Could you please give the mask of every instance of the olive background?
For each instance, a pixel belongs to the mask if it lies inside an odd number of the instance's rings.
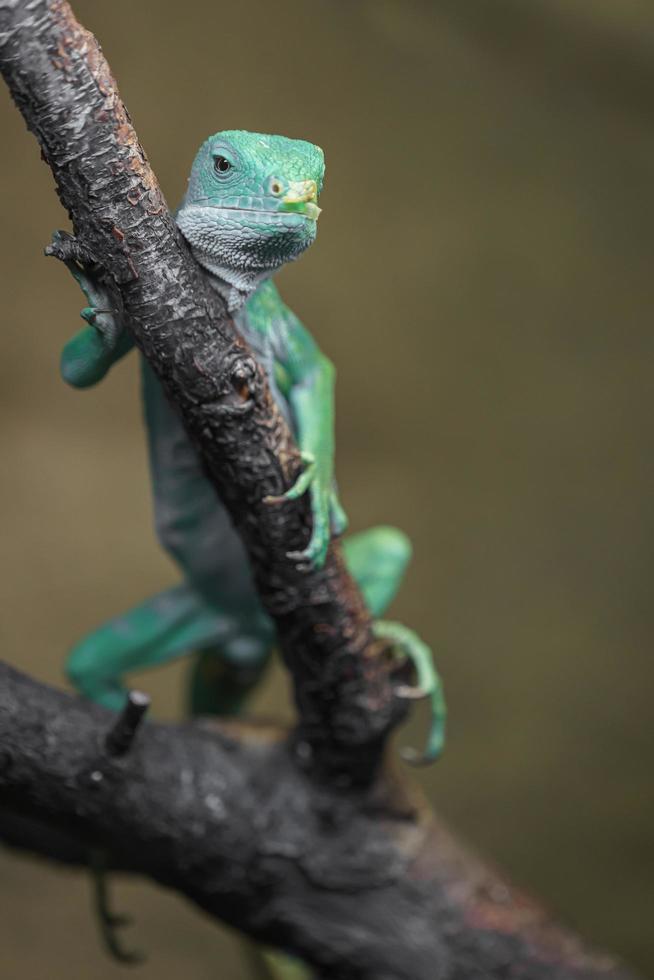
[[[644,0],[246,0],[234,4],[76,0],[75,11],[100,39],[169,203],[178,203],[196,147],[210,133],[227,127],[304,137],[323,145],[328,166],[318,241],[307,256],[279,276],[284,295],[338,367],[337,470],[353,531],[381,521],[404,527],[415,543],[415,561],[391,612],[430,640],[447,687],[451,722],[447,752],[439,764],[416,775],[440,812],[461,835],[547,903],[563,920],[648,972],[654,967],[653,647],[652,301],[654,134],[654,7]],[[2,656],[42,680],[60,684],[64,652],[83,632],[179,578],[154,541],[134,356],[94,391],[72,392],[58,378],[58,351],[77,326],[83,298],[61,265],[41,256],[52,229],[68,226],[37,147],[3,89],[0,95],[2,236],[0,366],[2,574],[0,584]],[[0,977],[112,980],[126,974],[98,948],[85,877],[2,852],[0,859]],[[238,936],[207,921],[178,897],[139,881],[115,881],[115,904],[136,917],[129,939],[150,954],[139,979],[251,977]],[[185,667],[182,663],[135,679],[153,695],[155,716],[178,717],[182,711]],[[256,710],[290,717],[286,677],[276,666],[253,701]],[[398,741],[418,745],[427,722],[419,708]]]

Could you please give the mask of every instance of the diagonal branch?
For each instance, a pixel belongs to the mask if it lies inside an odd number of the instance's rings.
[[[311,518],[306,499],[274,507],[263,503],[264,496],[280,494],[292,484],[302,464],[288,428],[271,398],[263,373],[228,321],[218,297],[209,287],[181,238],[123,104],[108,65],[95,38],[77,23],[66,0],[1,0],[0,5],[0,69],[54,176],[58,194],[72,221],[78,257],[98,264],[137,342],[176,405],[214,483],[246,545],[264,606],[276,623],[283,655],[292,675],[299,715],[297,741],[301,763],[348,780],[368,780],[378,763],[387,733],[404,713],[390,681],[389,668],[373,638],[368,613],[334,543],[323,569],[301,568],[286,555],[307,545]]]

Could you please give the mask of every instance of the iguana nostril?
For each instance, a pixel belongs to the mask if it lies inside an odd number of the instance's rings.
[[[271,193],[277,196],[281,194],[283,189],[281,184],[278,180],[273,179],[270,186]]]

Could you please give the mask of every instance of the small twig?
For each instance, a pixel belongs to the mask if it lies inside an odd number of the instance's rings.
[[[132,690],[128,694],[126,703],[106,737],[105,742],[105,747],[109,756],[119,757],[127,753],[131,748],[133,741],[150,705],[150,699],[148,695],[138,690]]]

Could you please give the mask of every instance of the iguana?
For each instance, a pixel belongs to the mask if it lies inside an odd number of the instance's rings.
[[[272,279],[275,271],[304,252],[315,239],[324,171],[323,150],[309,142],[241,131],[224,131],[207,138],[194,159],[186,193],[176,214],[176,223],[211,284],[225,300],[237,328],[264,367],[272,393],[297,438],[305,468],[283,500],[310,493],[313,529],[306,549],[291,559],[322,564],[332,532],[342,534],[347,524],[334,484],[334,368],[299,320],[283,302]],[[198,656],[192,678],[191,705],[193,713],[234,713],[265,669],[275,638],[274,626],[258,599],[245,550],[211,484],[177,414],[147,362],[142,358],[142,378],[157,536],[184,573],[182,583],[155,596],[100,627],[77,643],[67,660],[67,675],[82,693],[111,708],[120,709],[126,695],[120,679],[128,672],[164,663],[194,651]],[[88,306],[80,313],[87,325],[64,346],[61,361],[62,377],[75,388],[94,386],[135,344],[93,269],[70,256],[64,260],[86,296]],[[410,558],[411,546],[404,533],[390,527],[376,527],[344,540],[344,556],[373,617],[380,617],[394,595]],[[398,624],[376,621],[375,630],[415,663],[417,686],[400,690],[399,695],[430,697],[433,717],[423,759],[434,759],[443,747],[444,709],[441,687],[427,646],[410,630]]]

